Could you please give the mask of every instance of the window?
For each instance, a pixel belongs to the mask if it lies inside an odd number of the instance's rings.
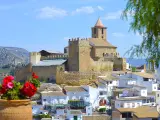
[[[142,103],[146,103],[146,102],[145,98],[143,101],[142,99]]]
[[[152,118],[152,120],[158,120],[158,118]]]
[[[132,118],[132,116],[131,112],[127,112],[129,113],[122,113],[122,118]]]
[[[102,29],[102,34],[104,34],[103,27]]]
[[[127,113],[122,113],[122,118],[127,118]]]
[[[143,81],[148,81],[148,78],[143,78]]]
[[[46,99],[43,99],[43,101],[46,101]]]
[[[132,115],[129,111],[128,116],[128,118],[132,118]]]
[[[159,94],[157,94],[157,97],[159,97]]]
[[[94,34],[96,34],[96,28],[94,28]]]
[[[103,92],[100,92],[100,95],[103,95]]]
[[[127,107],[130,108],[130,103],[127,103]]]
[[[112,84],[112,82],[109,83]]]
[[[132,107],[134,108],[135,107],[135,103],[132,103]]]
[[[123,103],[121,103],[121,107],[124,107]]]

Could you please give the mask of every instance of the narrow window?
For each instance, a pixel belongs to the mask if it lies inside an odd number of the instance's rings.
[[[102,35],[104,32],[102,27],[102,29]]]
[[[94,28],[94,34],[96,34],[96,28]]]

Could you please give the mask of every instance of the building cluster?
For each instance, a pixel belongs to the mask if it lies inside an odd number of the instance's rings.
[[[160,90],[158,82],[153,75],[148,73],[142,72],[122,72],[116,71],[118,72],[112,72],[110,76],[99,76],[95,84],[88,86],[89,85],[77,86],[71,86],[63,85],[65,86],[60,86],[56,84],[48,83],[43,83],[39,90],[40,97],[35,99],[37,104],[33,105],[33,115],[40,114],[51,114],[53,117],[53,119],[83,120],[87,117],[93,118],[94,117],[99,118],[103,116],[103,119],[106,120],[112,119],[113,120],[128,119],[132,120],[132,119],[136,120],[143,119],[156,120],[160,119],[159,109],[160,97]],[[147,111],[150,114],[146,114]]]

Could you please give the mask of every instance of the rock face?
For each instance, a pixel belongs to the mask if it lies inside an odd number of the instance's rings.
[[[0,67],[6,66],[7,65],[11,65],[15,66],[19,64],[27,64],[29,61],[29,52],[26,50],[22,48],[12,47],[1,47],[0,45]]]

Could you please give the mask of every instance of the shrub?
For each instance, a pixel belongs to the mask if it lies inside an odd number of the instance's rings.
[[[106,108],[101,108],[100,107],[99,112],[105,112],[106,110]]]

